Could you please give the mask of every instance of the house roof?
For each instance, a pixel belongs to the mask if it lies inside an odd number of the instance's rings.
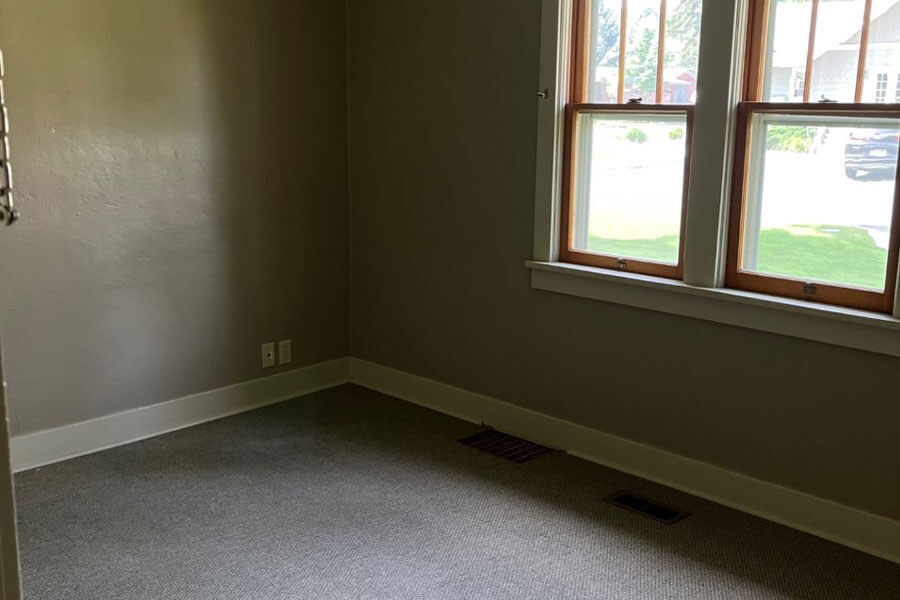
[[[832,2],[821,2],[819,7],[815,49],[813,59],[818,58],[827,52],[839,49],[855,50],[858,45],[858,35],[861,29],[865,0],[844,0]],[[806,63],[808,44],[808,35],[812,2],[778,2],[776,10],[775,20],[773,63],[773,67],[803,67]],[[897,4],[897,0],[873,0],[871,19],[877,19]]]

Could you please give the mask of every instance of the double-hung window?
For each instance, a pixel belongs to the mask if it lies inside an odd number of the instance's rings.
[[[534,253],[531,261],[532,287],[900,356],[900,194],[897,175],[900,152],[900,0],[542,0],[542,41],[538,118]]]
[[[672,278],[681,278],[683,266],[683,240],[697,71],[702,0],[573,0],[571,71],[565,121],[560,257],[563,261]]]
[[[671,279],[706,288],[732,290],[884,313],[900,313],[897,290],[900,213],[897,173],[900,132],[900,0],[669,0],[544,0],[559,9],[560,34],[556,102],[555,170],[537,184],[557,195],[550,210],[538,206],[537,223],[552,223],[556,233],[536,232],[536,258]]]
[[[897,178],[898,146],[900,142],[900,106],[887,101],[888,83],[900,70],[900,1],[895,0],[760,0],[752,4],[744,94],[738,110],[726,285],[746,290],[890,313],[894,303],[900,237]],[[789,72],[803,71],[803,93],[798,103],[789,96]]]

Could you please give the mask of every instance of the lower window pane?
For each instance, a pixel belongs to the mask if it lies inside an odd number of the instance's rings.
[[[900,134],[900,119],[861,118],[757,114],[751,127],[751,157],[744,222],[741,270],[808,281],[883,291],[885,286]]]
[[[680,113],[646,115],[602,113],[582,113],[577,116],[572,245],[573,249],[617,257],[672,264],[679,263],[679,256],[684,188],[686,141],[688,127],[686,114]]]

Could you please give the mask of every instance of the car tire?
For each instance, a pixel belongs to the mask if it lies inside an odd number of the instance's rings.
[[[857,179],[858,169],[853,167],[845,166],[845,173],[848,178],[856,180]]]

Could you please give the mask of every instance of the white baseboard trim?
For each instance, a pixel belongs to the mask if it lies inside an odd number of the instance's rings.
[[[91,420],[14,437],[10,441],[11,458],[14,472],[19,472],[167,433],[283,401],[348,382],[350,360],[346,357],[297,369],[276,375],[249,381]]]
[[[821,498],[744,475],[526,409],[489,397],[359,359],[350,358],[350,382],[471,422],[484,424],[513,435],[565,451],[572,455],[668,486],[804,532],[896,562],[900,564],[900,521],[876,515]]]

